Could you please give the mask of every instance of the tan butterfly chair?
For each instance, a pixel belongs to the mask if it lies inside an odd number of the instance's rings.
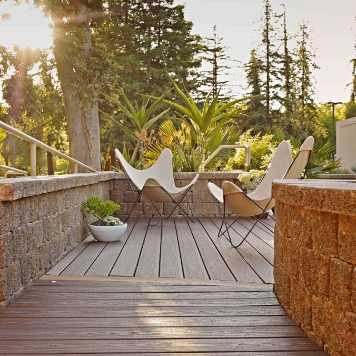
[[[187,194],[193,185],[198,180],[199,174],[196,175],[192,181],[188,185],[184,187],[180,178],[182,187],[179,188],[175,186],[173,171],[173,156],[171,150],[167,148],[164,148],[156,162],[149,168],[145,170],[138,170],[132,167],[125,159],[119,150],[115,148],[115,153],[121,164],[132,191],[136,198],[135,203],[130,212],[127,219],[129,218],[133,210],[138,203],[142,195],[148,198],[156,209],[159,214],[161,219],[153,225],[149,223],[140,204],[139,206],[147,223],[152,226],[156,225],[163,219],[172,215],[175,209],[179,207],[185,216],[186,215],[191,221],[195,221],[194,215],[188,200],[187,200],[189,209],[191,213],[191,218],[189,215],[180,204]],[[173,205],[166,214],[162,215],[154,203],[173,203]],[[137,196],[131,182],[140,190]]]
[[[256,216],[269,210],[274,207],[275,202],[272,196],[272,182],[276,179],[295,179],[299,178],[307,164],[309,159],[310,153],[313,148],[314,143],[314,139],[311,135],[304,142],[292,163],[291,150],[289,142],[283,141],[278,147],[274,155],[271,163],[267,171],[260,184],[252,194],[245,194],[241,189],[231,182],[224,182],[221,189],[212,183],[208,183],[208,187],[218,207],[223,220],[222,224],[219,230],[218,236],[224,235],[227,231],[227,237],[233,247],[236,248],[242,244],[258,222],[260,222],[270,230],[270,228],[262,222]],[[241,217],[253,216],[256,219],[255,223],[238,245],[233,245],[228,229]],[[225,220],[225,211],[226,207],[238,216],[229,226]],[[224,203],[224,211],[222,215],[219,207],[218,202]],[[225,230],[221,232],[223,225],[225,225]]]

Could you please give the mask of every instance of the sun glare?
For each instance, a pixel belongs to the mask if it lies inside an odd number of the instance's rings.
[[[51,22],[49,18],[44,18],[40,8],[32,8],[25,4],[12,7],[7,6],[3,2],[0,6],[0,13],[3,19],[0,22],[0,45],[8,47],[12,47],[14,45],[18,45],[22,47],[26,47],[28,46],[33,49],[50,47],[53,41],[52,36],[52,31],[49,26]]]

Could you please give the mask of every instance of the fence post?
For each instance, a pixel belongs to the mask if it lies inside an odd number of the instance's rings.
[[[74,166],[73,173],[78,173],[78,164],[76,163],[74,163]]]
[[[30,167],[31,165],[30,171],[30,175],[32,176],[36,176],[36,143],[30,143]]]

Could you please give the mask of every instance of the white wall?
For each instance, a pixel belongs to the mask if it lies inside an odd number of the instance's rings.
[[[351,118],[336,122],[336,157],[341,158],[343,167],[350,169],[351,166],[356,166],[356,117]]]

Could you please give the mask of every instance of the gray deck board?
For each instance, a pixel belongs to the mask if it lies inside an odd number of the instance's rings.
[[[175,218],[164,220],[154,227],[148,226],[143,218],[131,218],[126,232],[119,242],[108,243],[100,249],[97,242],[92,242],[91,236],[70,253],[46,274],[53,275],[118,276],[144,278],[175,278],[180,279],[234,281],[257,283],[273,283],[273,261],[274,255],[272,234],[262,225],[256,227],[241,247],[234,249],[225,238],[216,236],[221,222],[221,218],[197,218],[195,224],[184,218]],[[252,224],[253,219],[241,219],[242,225],[236,223],[231,231],[234,241],[238,242]],[[271,218],[262,220],[273,229],[274,222]],[[151,222],[156,222],[158,218],[152,218]]]

